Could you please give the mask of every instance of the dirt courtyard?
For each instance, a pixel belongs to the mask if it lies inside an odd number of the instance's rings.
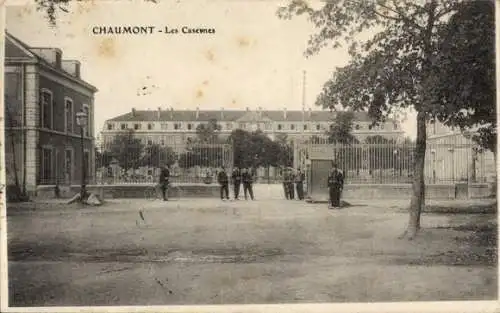
[[[334,211],[326,211],[326,205],[274,199],[267,200],[223,202],[217,199],[182,199],[169,202],[141,200],[111,200],[101,207],[80,207],[76,205],[27,203],[12,205],[8,210],[9,306],[62,306],[220,304],[270,304],[275,303],[470,300],[495,300],[497,295],[497,281],[496,214],[424,214],[422,218],[422,232],[414,242],[396,238],[404,231],[408,216],[404,211],[405,203],[384,201],[353,202],[351,207]]]

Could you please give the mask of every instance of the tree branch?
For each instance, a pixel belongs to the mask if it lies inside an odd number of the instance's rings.
[[[402,12],[400,10],[390,7],[379,2],[378,2],[375,4],[385,9],[394,13],[401,18],[397,19],[397,20],[401,20],[408,24],[412,25],[417,28],[421,30],[425,30],[424,29],[421,25],[417,24],[414,20],[411,19]]]

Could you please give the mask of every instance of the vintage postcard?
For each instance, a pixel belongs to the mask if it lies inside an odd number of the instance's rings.
[[[395,311],[492,312],[498,310],[497,187],[497,126],[495,32],[495,1],[438,0],[322,1],[285,0],[279,1],[200,1],[166,0],[109,1],[7,1],[2,4],[1,165],[2,170],[1,253],[1,310],[7,312],[107,312],[111,311],[226,312],[380,312]]]

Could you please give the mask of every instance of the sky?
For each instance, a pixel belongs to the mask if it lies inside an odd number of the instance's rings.
[[[37,11],[32,4],[8,6],[6,12],[6,30],[32,47],[56,47],[63,50],[63,59],[80,59],[82,78],[100,89],[95,96],[95,131],[101,131],[106,120],[128,112],[133,108],[140,110],[163,108],[178,110],[195,109],[206,110],[258,108],[300,110],[303,104],[303,72],[306,71],[305,108],[319,109],[314,103],[323,86],[338,66],[345,66],[350,60],[345,48],[326,48],[316,55],[306,58],[304,54],[309,36],[315,32],[313,25],[304,17],[297,17],[291,20],[281,20],[276,15],[276,9],[285,2],[239,0],[195,1],[164,0],[156,4],[142,1],[95,1],[74,4],[69,7],[69,13],[60,12],[57,27],[50,27],[42,12]],[[215,29],[215,34],[168,34],[156,32],[149,35],[94,35],[92,29],[96,26],[155,26],[155,30],[164,28],[203,27]],[[415,116],[411,113],[401,125],[407,136],[414,138],[416,134]]]

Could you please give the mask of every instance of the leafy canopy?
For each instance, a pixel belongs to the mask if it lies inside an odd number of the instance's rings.
[[[382,121],[388,116],[398,114],[401,109],[412,107],[419,112],[433,112],[428,106],[423,88],[430,69],[430,61],[436,54],[436,48],[440,33],[450,15],[457,10],[458,0],[432,1],[382,0],[376,1],[359,1],[329,0],[319,9],[313,8],[303,1],[293,0],[289,5],[278,10],[278,15],[283,18],[290,18],[294,15],[307,15],[319,31],[309,39],[309,46],[305,54],[309,56],[317,53],[323,48],[330,46],[337,48],[346,43],[352,60],[347,66],[336,69],[331,79],[325,84],[316,104],[325,108],[334,108],[338,106],[351,109],[368,111],[371,117],[376,121]],[[365,39],[368,29],[374,35]]]

